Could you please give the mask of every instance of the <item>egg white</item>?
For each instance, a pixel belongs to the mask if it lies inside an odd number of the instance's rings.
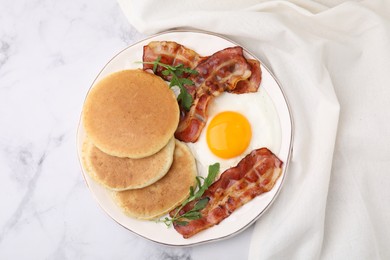
[[[252,151],[259,148],[266,147],[276,154],[279,152],[281,141],[281,129],[278,115],[273,103],[266,91],[260,88],[258,92],[252,93],[239,94],[223,93],[212,101],[208,108],[208,113],[209,117],[207,123],[200,136],[197,142],[187,144],[195,158],[197,162],[198,174],[202,176],[207,176],[208,170],[208,166],[217,162],[220,162],[220,173],[231,167],[236,166],[240,160]],[[209,148],[206,139],[206,132],[211,120],[218,114],[225,111],[232,111],[237,112],[245,116],[251,125],[252,137],[249,145],[245,152],[235,158],[225,159],[221,158],[213,154]]]

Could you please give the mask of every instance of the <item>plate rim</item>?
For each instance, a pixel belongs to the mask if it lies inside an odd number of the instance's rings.
[[[267,71],[275,81],[283,97],[287,110],[291,128],[287,159],[284,163],[284,172],[279,186],[275,194],[265,208],[255,217],[238,230],[220,237],[207,239],[207,240],[195,242],[187,244],[177,244],[161,242],[143,235],[127,227],[115,219],[110,214],[101,204],[86,179],[81,160],[81,156],[79,146],[80,138],[80,128],[82,121],[82,113],[80,113],[79,120],[77,126],[76,138],[77,156],[80,166],[81,173],[90,193],[91,193],[99,206],[109,217],[112,220],[127,230],[143,238],[158,244],[170,247],[189,247],[224,240],[237,235],[251,226],[269,209],[279,195],[283,187],[288,171],[289,164],[293,155],[294,133],[294,122],[290,104],[286,95],[280,82],[266,64],[244,46],[226,36],[211,31],[196,29],[180,29],[178,28],[164,31],[151,35],[145,37],[127,46],[118,52],[110,59],[106,63],[100,70],[87,91],[83,100],[83,103],[85,103],[86,98],[100,75],[111,62],[123,52],[132,47],[140,43],[165,34],[174,33],[196,33],[214,36],[225,40],[235,45],[240,46],[250,55],[261,62],[261,64]]]

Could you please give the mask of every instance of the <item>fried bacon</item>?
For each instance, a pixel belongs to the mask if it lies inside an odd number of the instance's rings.
[[[196,84],[192,86],[185,86],[188,92],[192,96],[194,101],[192,106],[188,112],[181,107],[181,114],[179,126],[175,134],[176,139],[186,142],[196,142],[207,121],[207,108],[212,99],[225,91],[237,94],[252,92],[256,92],[260,86],[261,78],[261,72],[260,63],[255,60],[248,60],[244,57],[242,48],[238,46],[224,49],[208,57],[203,57],[194,51],[180,44],[170,41],[153,41],[144,47],[143,56],[143,62],[152,62],[160,58],[160,62],[169,65],[174,66],[182,64],[186,67],[197,70],[198,74],[189,76],[189,78]],[[163,75],[164,68],[157,66],[155,74],[166,80],[170,80],[169,76]],[[144,63],[143,70],[153,69],[153,65]],[[183,76],[188,77],[188,75]]]
[[[143,47],[143,62],[151,62],[155,61],[160,57],[160,62],[169,65],[174,66],[182,64],[186,67],[191,68],[195,68],[201,61],[206,58],[202,57],[194,51],[182,45],[175,42],[169,41],[152,41],[147,45]],[[159,66],[158,66],[156,70],[155,74],[169,81],[169,78],[161,73],[165,69]],[[143,63],[143,70],[153,69],[153,65]]]
[[[201,132],[205,125],[207,121],[207,108],[210,102],[213,98],[213,96],[209,94],[203,93],[204,94],[198,95],[191,107],[189,113],[181,109],[181,115],[179,124],[177,129],[175,133],[175,137],[181,141],[190,142],[195,142],[199,137]]]
[[[234,89],[228,92],[239,94],[254,92],[257,92],[258,88],[259,88],[262,77],[262,75],[260,67],[260,63],[259,61],[250,59],[248,62],[250,64],[251,68],[251,75],[247,80],[243,80],[239,81]]]
[[[194,51],[182,45],[172,41],[153,41],[143,47],[143,62],[152,62],[156,60],[160,56],[160,62],[169,65],[174,66],[182,64],[186,67],[193,69],[200,63],[208,58],[201,56]],[[251,77],[247,80],[241,80],[234,91],[230,91],[233,93],[239,94],[251,92],[256,92],[260,85],[261,79],[261,72],[260,63],[256,60],[249,59],[247,60],[251,67]],[[164,69],[161,67],[157,67],[156,74],[164,79],[168,80],[166,76],[160,72]],[[144,64],[143,67],[144,70],[151,69],[154,67],[150,64]]]
[[[251,66],[247,61],[243,55],[243,50],[240,46],[225,49],[217,52],[199,64],[195,69],[199,73],[196,75],[192,75],[189,77],[194,83],[195,89],[194,102],[188,113],[184,113],[180,120],[178,128],[175,133],[175,137],[180,140],[186,142],[195,142],[199,139],[200,134],[206,123],[208,118],[207,109],[209,102],[215,97],[226,91],[233,91],[235,88],[238,82],[248,79],[251,75]]]
[[[200,199],[208,198],[209,201],[207,205],[201,212],[202,218],[194,220],[182,219],[189,222],[187,225],[179,225],[174,223],[174,227],[184,238],[188,238],[201,231],[220,223],[224,219],[231,215],[234,211],[260,194],[270,191],[281,174],[283,162],[274,155],[271,151],[266,148],[261,148],[253,151],[240,161],[236,167],[233,167],[225,171],[216,182],[209,187]],[[179,213],[179,216],[192,209],[198,200],[196,200],[186,205]],[[174,210],[169,213],[172,216],[177,212]]]
[[[242,47],[237,46],[224,49],[215,53],[199,64],[195,68],[199,75],[191,75],[190,79],[192,80],[199,91],[212,94],[213,96],[217,96],[224,91],[233,90],[239,81],[248,79],[251,75],[251,67],[243,55],[243,51]]]

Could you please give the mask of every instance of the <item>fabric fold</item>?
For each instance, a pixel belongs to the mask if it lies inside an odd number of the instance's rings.
[[[215,1],[160,1],[154,0],[138,1],[118,0],[124,13],[132,25],[142,33],[150,34],[174,28],[192,28],[214,32],[230,38],[242,45],[264,62],[281,84],[290,104],[294,121],[294,150],[284,185],[276,201],[257,222],[253,231],[249,255],[249,259],[389,259],[390,255],[386,242],[390,240],[390,188],[389,168],[390,164],[390,125],[389,121],[390,73],[390,2],[376,0],[348,2],[325,0],[315,2],[306,0],[284,1]]]

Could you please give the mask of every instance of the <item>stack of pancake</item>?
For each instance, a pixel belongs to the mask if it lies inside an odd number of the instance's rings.
[[[196,167],[194,158],[185,144],[175,140],[174,136],[179,120],[179,108],[174,94],[163,80],[159,77],[141,70],[124,70],[112,74],[101,80],[90,90],[85,101],[82,116],[83,125],[87,136],[83,148],[83,167],[93,179],[112,191],[116,202],[130,216],[142,219],[152,219],[163,215],[180,204],[189,194],[190,187],[195,185]]]

